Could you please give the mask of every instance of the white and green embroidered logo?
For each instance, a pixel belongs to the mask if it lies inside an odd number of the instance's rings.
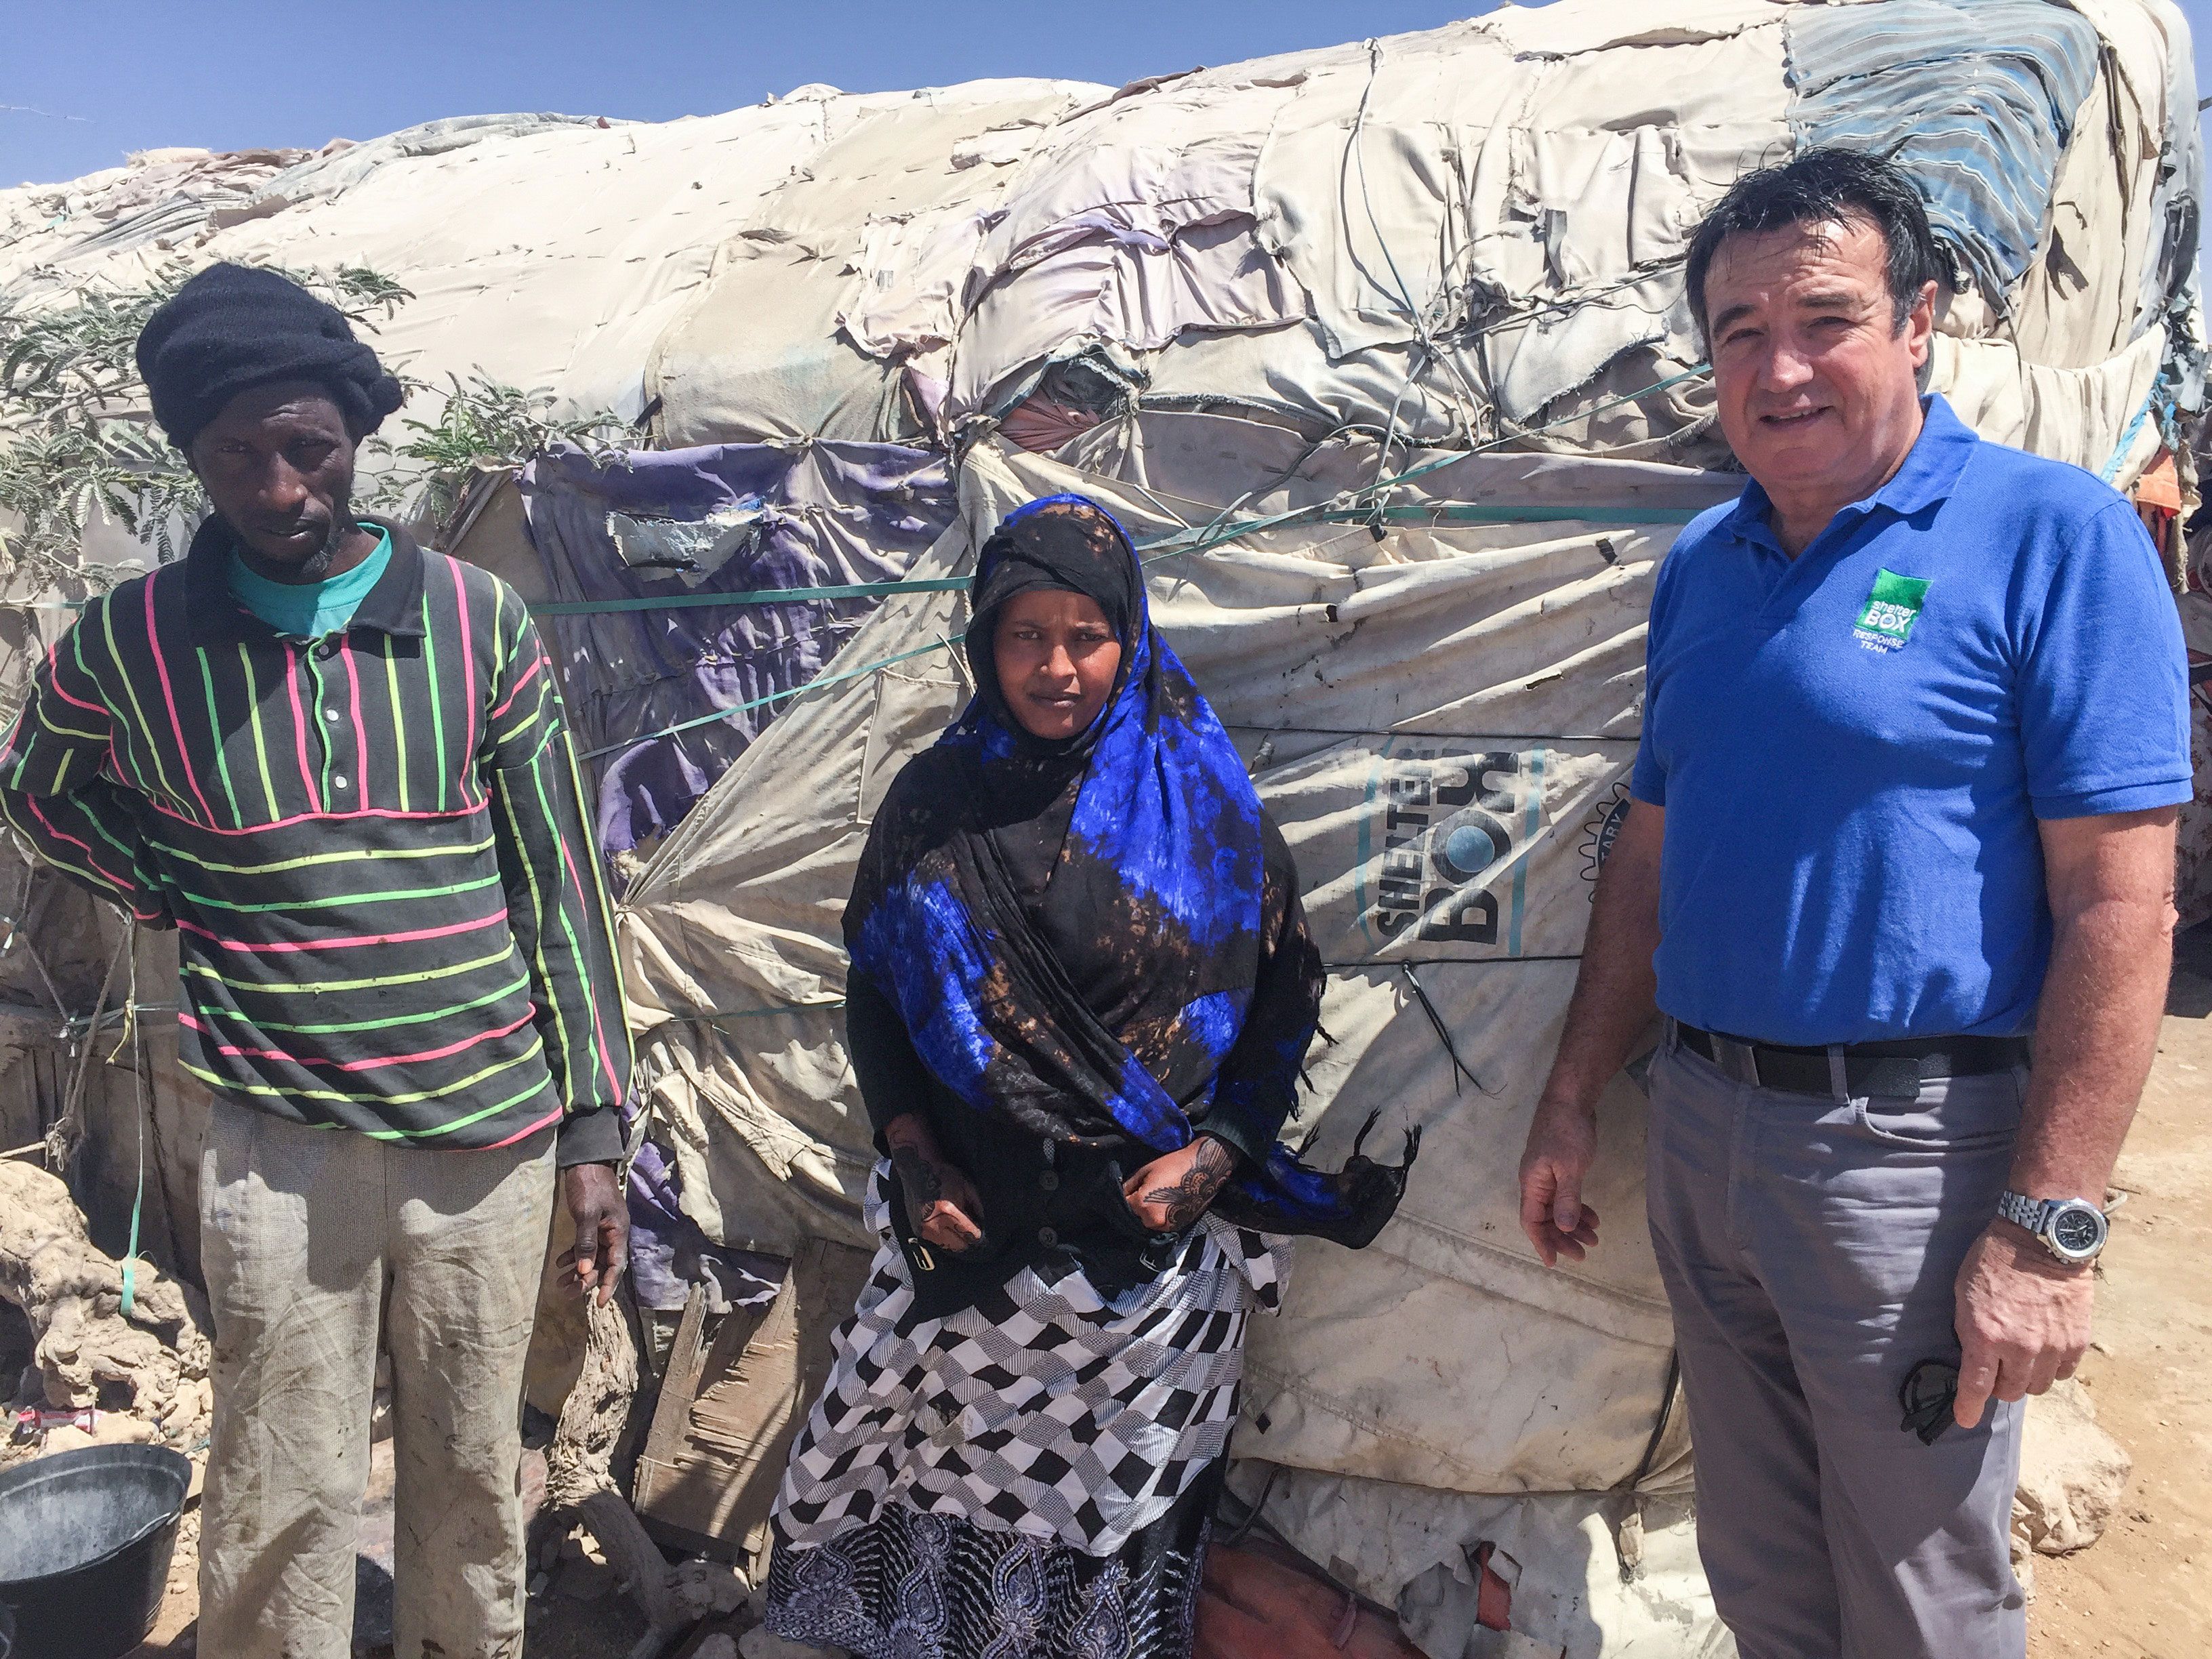
[[[1855,638],[1867,648],[1886,653],[1899,649],[1907,642],[1919,615],[1929,582],[1880,569],[1854,629]]]

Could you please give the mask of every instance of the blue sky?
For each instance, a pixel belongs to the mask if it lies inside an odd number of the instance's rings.
[[[240,0],[0,0],[0,105],[24,106],[0,111],[0,184],[64,179],[118,163],[131,150],[160,146],[319,146],[334,135],[364,139],[441,115],[538,110],[653,119],[728,110],[813,81],[863,92],[1000,76],[1062,76],[1116,84],[1149,75],[1436,25],[1491,9],[1485,0],[1097,0],[1082,6],[1036,0],[939,0],[894,5],[877,0],[473,0],[245,3]]]

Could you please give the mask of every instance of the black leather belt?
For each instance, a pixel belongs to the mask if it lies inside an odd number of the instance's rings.
[[[1798,1048],[1751,1042],[1675,1022],[1674,1029],[1680,1045],[1711,1061],[1737,1082],[1791,1092],[1834,1096],[1838,1081],[1848,1097],[1912,1097],[1927,1081],[1996,1073],[2030,1063],[2031,1042],[2025,1037],[1964,1036],[1817,1048]]]

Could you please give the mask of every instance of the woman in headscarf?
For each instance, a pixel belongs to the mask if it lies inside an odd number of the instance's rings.
[[[878,1659],[1176,1659],[1187,1654],[1209,1518],[1235,1420],[1247,1316],[1277,1301],[1279,1235],[1301,1231],[1364,1246],[1395,1210],[1418,1139],[1397,1170],[1355,1156],[1338,1175],[1309,1170],[1277,1142],[1316,1022],[1323,969],[1301,909],[1293,862],[1225,732],[1150,620],[1140,566],[1119,523],[1087,499],[1057,495],[1017,510],[982,547],[966,646],[978,692],[957,724],[896,778],[875,819],[846,915],[848,1049],[881,1152],[866,1210],[882,1243],[854,1316],[836,1334],[834,1370],[795,1446],[776,1506],[767,1627],[782,1638]]]

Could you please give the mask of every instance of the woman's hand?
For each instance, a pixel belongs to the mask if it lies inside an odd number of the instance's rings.
[[[1201,1133],[1185,1147],[1165,1155],[1140,1168],[1124,1185],[1124,1196],[1133,1212],[1148,1230],[1157,1232],[1182,1232],[1197,1219],[1235,1170],[1237,1155],[1227,1142]]]
[[[911,1112],[892,1121],[884,1130],[893,1167],[900,1181],[909,1221],[922,1241],[956,1255],[982,1242],[982,1209],[977,1190],[963,1171],[941,1157],[925,1120]]]

